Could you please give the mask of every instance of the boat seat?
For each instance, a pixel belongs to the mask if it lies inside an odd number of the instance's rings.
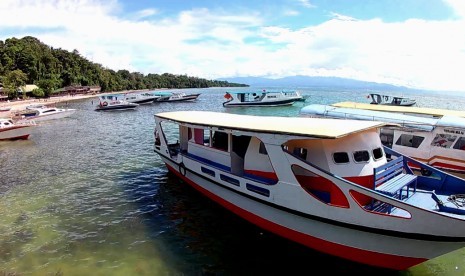
[[[413,174],[404,173],[403,168],[403,157],[401,156],[377,168],[374,168],[374,176],[375,190],[387,195],[402,199],[403,194],[402,193],[403,189],[406,188],[406,196],[409,197],[409,186],[412,185],[413,187],[413,191],[416,192],[417,176]]]

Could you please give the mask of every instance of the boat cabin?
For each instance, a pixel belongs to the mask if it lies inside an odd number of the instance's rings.
[[[265,185],[274,185],[280,181],[294,181],[290,179],[297,179],[299,183],[315,196],[329,203],[339,205],[348,205],[347,201],[336,187],[323,178],[300,166],[295,165],[287,171],[282,169],[279,163],[284,161],[277,158],[270,158],[270,152],[276,156],[276,152],[289,154],[324,171],[343,177],[368,188],[374,188],[373,168],[387,162],[376,128],[371,128],[355,133],[351,133],[337,139],[330,139],[315,137],[302,137],[283,134],[278,137],[270,134],[251,131],[239,131],[232,129],[180,123],[173,125],[168,121],[160,121],[155,134],[156,140],[155,148],[161,151],[161,137],[170,140],[165,142],[169,147],[168,151],[172,159],[180,153],[200,163],[207,164],[219,170],[230,173],[239,177],[252,180]],[[160,133],[169,133],[178,128],[179,137],[169,137]],[[202,167],[201,171],[214,173],[208,167]],[[231,179],[225,175],[224,179]]]

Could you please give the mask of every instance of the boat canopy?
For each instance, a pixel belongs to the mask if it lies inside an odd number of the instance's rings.
[[[166,112],[155,114],[155,116],[160,118],[188,124],[249,131],[267,133],[283,134],[319,138],[337,138],[370,129],[377,128],[388,125],[396,125],[388,123],[373,121],[347,120],[341,123],[341,120],[333,119],[294,117],[258,116],[202,111],[179,111],[175,112]]]
[[[437,117],[441,117],[447,115],[461,117],[465,117],[465,112],[456,110],[450,110],[430,108],[426,108],[407,106],[400,106],[380,105],[370,104],[351,102],[341,102],[339,103],[332,104],[332,106],[348,108],[366,109],[371,110],[392,112],[396,112],[417,114],[428,115]]]

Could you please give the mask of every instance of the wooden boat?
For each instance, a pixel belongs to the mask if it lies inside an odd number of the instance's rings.
[[[391,112],[370,110],[335,106],[329,105],[311,104],[302,108],[299,113],[303,116],[322,117],[344,119],[351,119],[375,121],[379,121],[398,124],[398,126],[392,127],[384,127],[380,129],[380,138],[384,145],[404,154],[435,167],[453,173],[465,174],[465,118],[461,117],[448,115],[432,117],[433,116],[421,116]],[[423,170],[422,174],[430,174],[430,171]]]
[[[195,101],[201,95],[200,93],[192,94],[188,94],[181,92],[167,92],[169,93],[163,92],[159,92],[161,93],[155,93],[155,95],[161,96],[154,100],[154,102],[171,102],[190,101]]]
[[[411,106],[416,104],[416,100],[404,97],[395,96],[385,95],[374,93],[370,93],[367,97],[372,99],[371,104],[387,105],[402,106]]]
[[[291,105],[298,101],[305,101],[306,99],[299,92],[295,91],[268,91],[264,90],[261,92],[239,91],[237,92],[227,92],[223,97],[227,100],[223,104],[224,107],[261,107],[280,106]]]
[[[391,125],[383,122],[352,120],[325,119],[321,118],[249,116],[225,113],[194,111],[155,113],[154,149],[171,172],[203,194],[239,216],[271,232],[328,254],[373,266],[402,270],[465,246],[465,208],[454,204],[454,197],[465,193],[465,180],[443,172],[383,146],[378,133],[379,128]],[[435,177],[415,175],[408,164],[414,164],[432,171]],[[390,155],[393,160],[388,162],[386,154]]]
[[[125,96],[120,94],[117,94],[113,95],[100,95],[99,98],[99,103],[96,108],[95,110],[98,111],[107,111],[126,110],[134,110],[139,104],[127,102],[128,101],[123,100]]]
[[[34,126],[37,124],[33,121],[22,123],[14,123],[13,120],[9,119],[4,119],[0,118],[0,140],[27,140],[30,135]]]

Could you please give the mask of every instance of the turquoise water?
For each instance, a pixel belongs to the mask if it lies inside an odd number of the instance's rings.
[[[135,111],[95,112],[96,98],[69,103],[67,107],[79,109],[72,117],[45,122],[34,130],[28,141],[0,142],[0,275],[245,275],[271,275],[294,274],[319,268],[330,274],[341,273],[396,275],[465,275],[465,250],[460,250],[427,262],[403,272],[392,272],[353,263],[319,253],[263,231],[233,215],[199,194],[169,174],[157,155],[153,151],[153,115],[158,112],[181,110],[204,110],[259,115],[296,116],[304,104],[315,103],[329,104],[342,101],[368,102],[367,93],[353,90],[302,89],[302,93],[310,96],[306,103],[299,103],[286,107],[250,108],[222,108],[224,89],[188,89],[186,93],[202,93],[197,102],[163,103],[139,106]],[[416,99],[420,106],[459,109],[465,106],[465,98],[457,96],[404,94]],[[323,262],[332,265],[322,267]]]

